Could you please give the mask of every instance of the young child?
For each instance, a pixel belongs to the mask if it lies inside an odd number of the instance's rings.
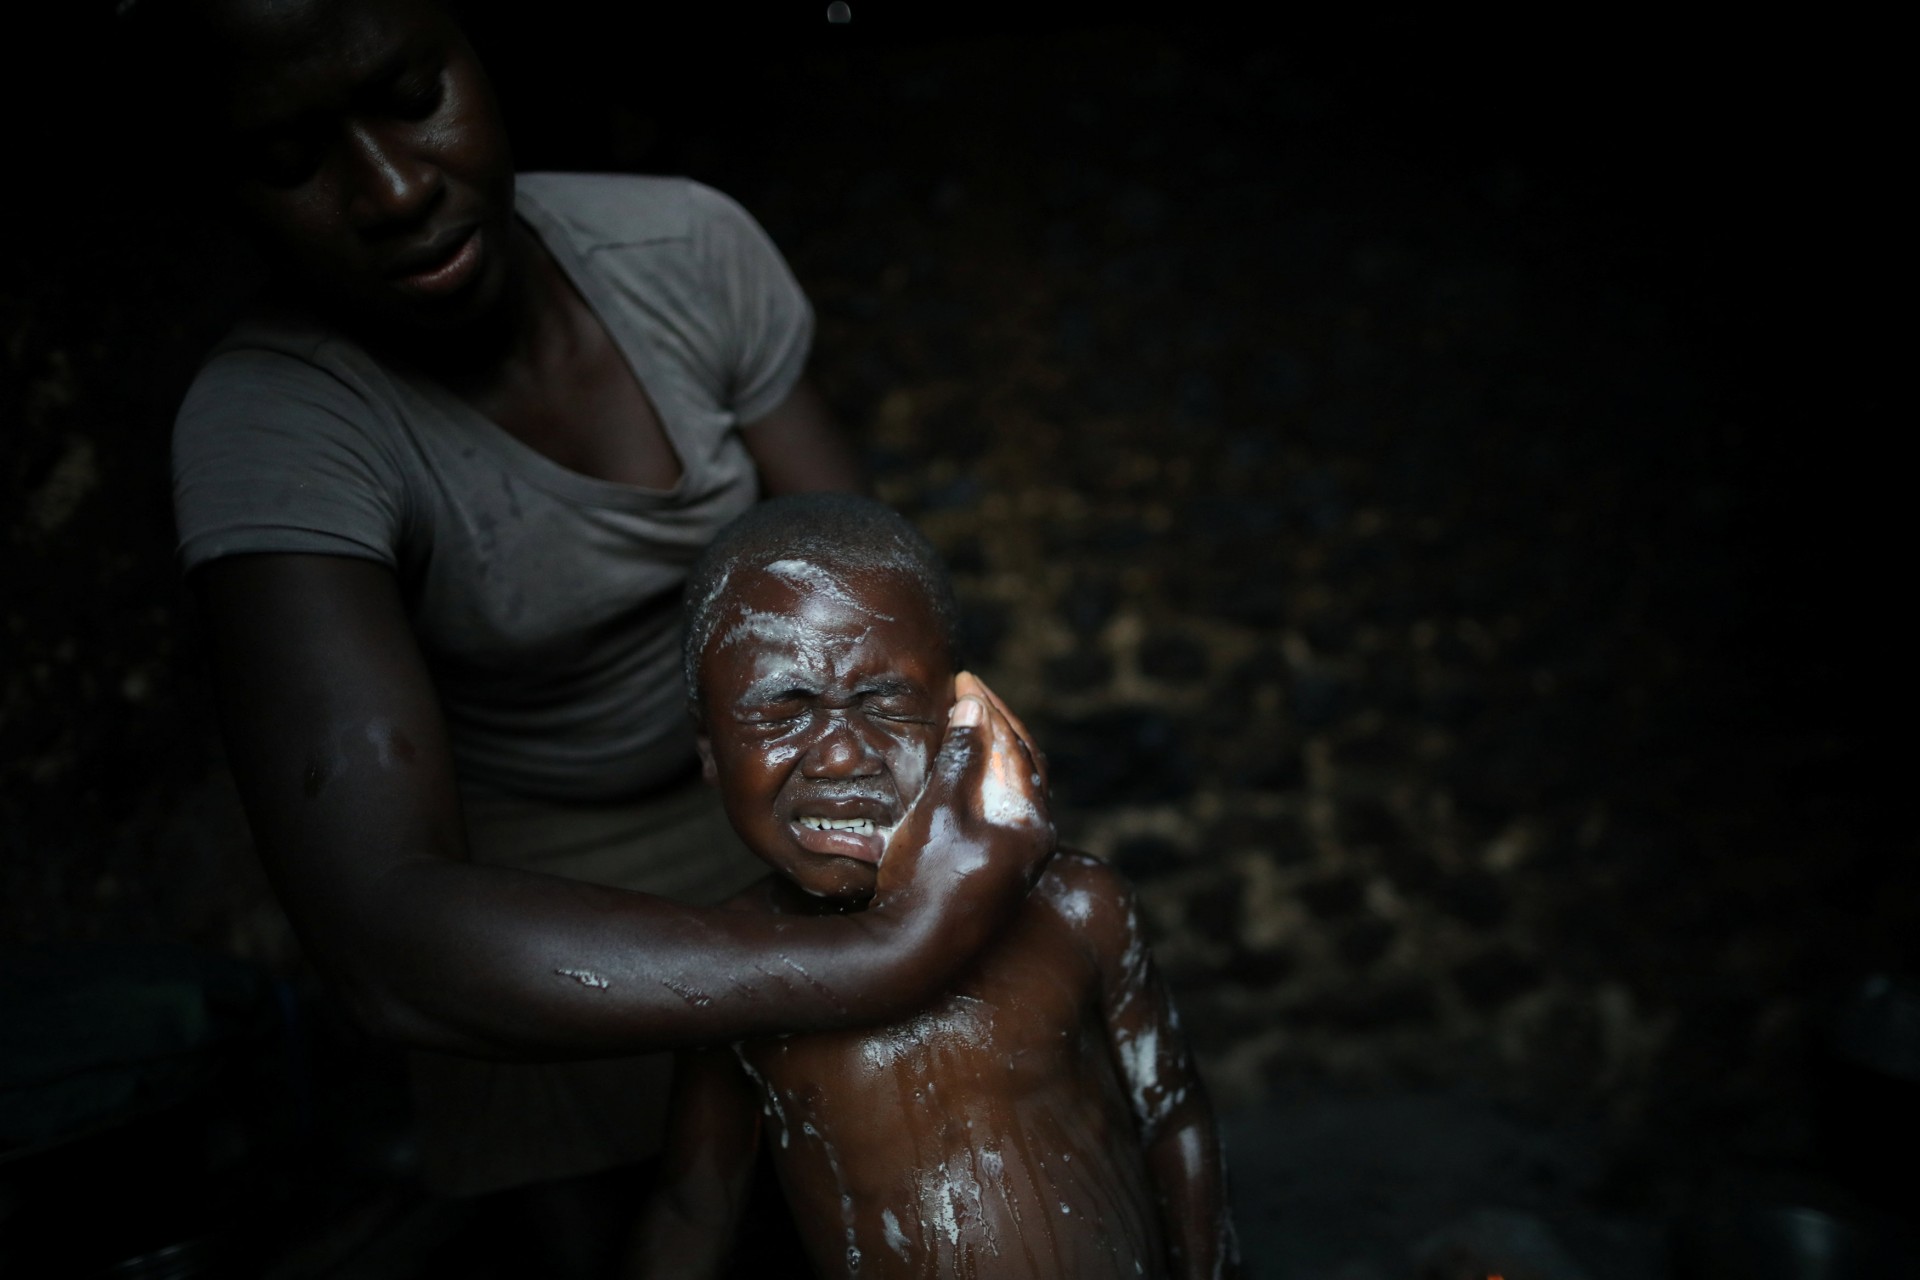
[[[817,1273],[837,1277],[1123,1278],[1238,1274],[1216,1127],[1163,985],[1156,979],[1127,884],[1101,861],[1064,851],[1053,859],[1012,924],[959,983],[909,1022],[784,1038],[682,1055],[660,1191],[646,1212],[636,1261],[640,1275],[714,1276],[724,1263],[762,1137]],[[1005,713],[980,683],[954,671],[952,589],[932,550],[899,515],[867,499],[816,495],[761,504],[721,533],[691,575],[685,660],[703,761],[741,838],[777,873],[734,899],[735,909],[780,914],[858,911],[872,895],[891,832],[909,811],[947,725]],[[982,820],[1002,824],[1045,821],[1019,789],[989,781]]]

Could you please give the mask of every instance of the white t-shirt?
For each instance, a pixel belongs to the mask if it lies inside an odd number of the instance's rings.
[[[259,313],[235,327],[196,377],[175,423],[173,467],[181,562],[187,571],[226,555],[269,552],[324,553],[375,560],[394,569],[447,717],[456,765],[465,780],[541,798],[588,801],[622,798],[681,774],[693,754],[679,670],[680,596],[686,568],[719,527],[755,501],[758,481],[738,428],[774,410],[800,378],[812,338],[812,310],[777,250],[751,217],[724,195],[687,180],[605,175],[522,174],[515,205],[609,330],[656,409],[683,471],[672,491],[649,490],[580,475],[537,453],[426,376],[379,362],[346,336],[303,316]]]

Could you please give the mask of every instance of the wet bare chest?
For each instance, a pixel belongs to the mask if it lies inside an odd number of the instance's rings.
[[[790,1038],[753,1045],[743,1055],[769,1097],[785,1114],[772,1116],[776,1141],[781,1124],[833,1129],[841,1140],[885,1145],[906,1129],[962,1131],[970,1125],[1004,1123],[1006,1112],[1041,1096],[1074,1087],[1106,1052],[1097,1004],[1097,977],[1089,960],[1051,920],[1015,928],[994,950],[988,960],[920,1014],[882,1028]]]

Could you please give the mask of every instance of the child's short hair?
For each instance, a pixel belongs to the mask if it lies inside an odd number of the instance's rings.
[[[949,575],[932,546],[903,516],[879,501],[848,493],[810,493],[779,497],[757,504],[724,527],[693,564],[686,585],[687,614],[683,642],[684,675],[689,699],[699,703],[699,663],[716,623],[728,581],[736,570],[759,569],[784,560],[808,560],[857,571],[897,573],[915,582],[924,594],[951,657],[957,661],[957,611]]]

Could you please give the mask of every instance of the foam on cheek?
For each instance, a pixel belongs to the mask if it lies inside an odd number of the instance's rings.
[[[901,819],[916,804],[924,788],[926,777],[931,761],[931,750],[910,742],[898,742],[887,749],[886,757],[901,807]],[[897,822],[880,831],[885,846],[890,849],[892,835],[900,826]]]
[[[1031,780],[1023,778],[1024,766],[1016,761],[1014,753],[996,752],[989,756],[986,775],[982,787],[982,816],[993,825],[1011,827],[1033,827],[1041,824],[1041,817],[1030,792]]]

